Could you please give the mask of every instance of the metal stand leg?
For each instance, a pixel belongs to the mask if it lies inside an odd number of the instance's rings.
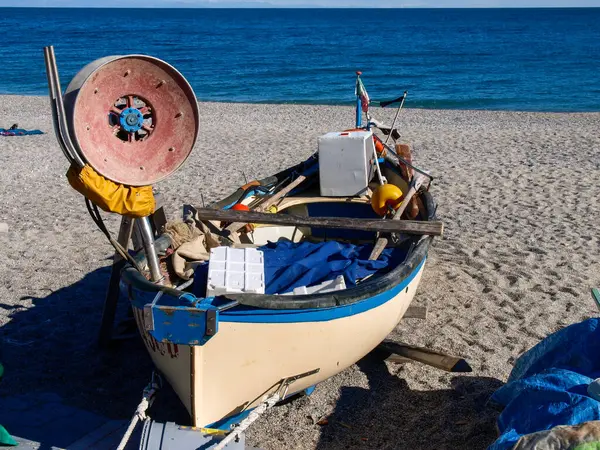
[[[113,327],[119,296],[119,291],[120,273],[125,263],[121,256],[116,252],[113,258],[113,262],[107,294],[105,300],[101,324],[99,333],[98,342],[100,347],[106,347],[110,342],[112,337]],[[129,249],[129,244],[133,231],[134,219],[123,216],[119,230],[118,241],[126,251]]]
[[[137,220],[137,225],[140,232],[149,269],[150,269],[151,278],[153,282],[159,282],[163,277],[161,273],[158,257],[154,245],[154,236],[149,217],[145,217]]]
[[[118,241],[127,252],[132,241],[135,251],[144,248],[153,281],[158,282],[163,278],[161,273],[157,255],[154,246],[154,233],[152,227],[153,223],[157,231],[162,232],[166,223],[166,218],[162,204],[162,197],[156,192],[156,211],[152,216],[139,219],[135,219],[123,216],[121,222],[118,237]],[[113,329],[120,291],[119,287],[121,271],[126,263],[119,254],[115,252],[109,284],[104,306],[101,324],[98,339],[99,346],[103,348],[107,347],[113,338]]]

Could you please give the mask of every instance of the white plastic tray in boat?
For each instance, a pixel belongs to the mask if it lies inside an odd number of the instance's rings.
[[[207,290],[206,296],[209,297],[230,293],[253,293],[264,294],[265,290],[264,263],[264,259],[263,252],[254,248],[236,248],[220,246],[212,249],[210,254],[208,275]]]

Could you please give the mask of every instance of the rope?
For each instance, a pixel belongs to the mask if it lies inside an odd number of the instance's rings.
[[[90,215],[97,226],[100,230],[107,238],[115,250],[122,258],[126,260],[141,273],[143,273],[140,267],[135,260],[123,246],[116,240],[112,236],[108,230],[105,225],[98,209],[96,205],[91,202],[88,198],[85,198],[86,206]]]
[[[235,440],[254,422],[269,409],[273,407],[281,398],[280,393],[275,393],[269,397],[249,414],[247,418],[240,422],[239,426],[220,442],[213,450],[222,450],[229,444]]]
[[[139,419],[140,418],[136,415],[135,415],[132,420],[118,447],[117,446],[117,450],[124,450],[131,436]]]
[[[143,398],[137,407],[133,417],[117,449],[118,450],[124,450],[139,420],[144,421],[148,419],[146,412],[153,402],[155,393],[159,390],[160,386],[155,380],[156,375],[153,371],[152,380],[143,392]]]
[[[172,247],[175,249],[179,248],[184,243],[192,241],[203,234],[192,224],[181,221],[175,221],[173,222],[169,222],[166,224],[164,233],[170,235],[172,243]]]

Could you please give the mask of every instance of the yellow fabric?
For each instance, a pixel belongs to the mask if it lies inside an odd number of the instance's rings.
[[[122,185],[107,179],[98,173],[90,166],[86,164],[82,169],[72,164],[67,173],[67,179],[72,187],[86,197],[104,211],[111,212],[132,217],[144,217],[152,214],[155,210],[155,201],[151,186],[135,187]]]

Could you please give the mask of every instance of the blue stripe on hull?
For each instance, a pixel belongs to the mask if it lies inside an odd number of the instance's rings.
[[[238,306],[226,311],[219,311],[211,303],[215,298],[206,299],[195,306],[183,306],[179,303],[185,296],[178,298],[167,295],[162,295],[161,302],[151,306],[148,312],[151,316],[149,333],[160,342],[167,342],[188,345],[203,345],[213,336],[217,333],[220,322],[265,324],[266,323],[292,323],[325,322],[352,316],[374,309],[388,302],[409,286],[424,266],[426,259],[423,259],[419,265],[404,279],[397,285],[385,291],[362,300],[355,303],[327,308],[274,310]],[[157,293],[140,291],[130,286],[129,293],[133,306],[143,311],[145,307],[149,307]],[[209,315],[212,317],[209,324]]]
[[[387,302],[397,295],[411,283],[425,264],[426,259],[422,259],[424,260],[414,269],[410,275],[397,285],[384,292],[356,303],[329,308],[312,309],[280,310],[273,310],[246,308],[225,311],[220,314],[219,321],[224,322],[249,323],[286,323],[319,322],[333,320],[362,313],[375,308]]]

